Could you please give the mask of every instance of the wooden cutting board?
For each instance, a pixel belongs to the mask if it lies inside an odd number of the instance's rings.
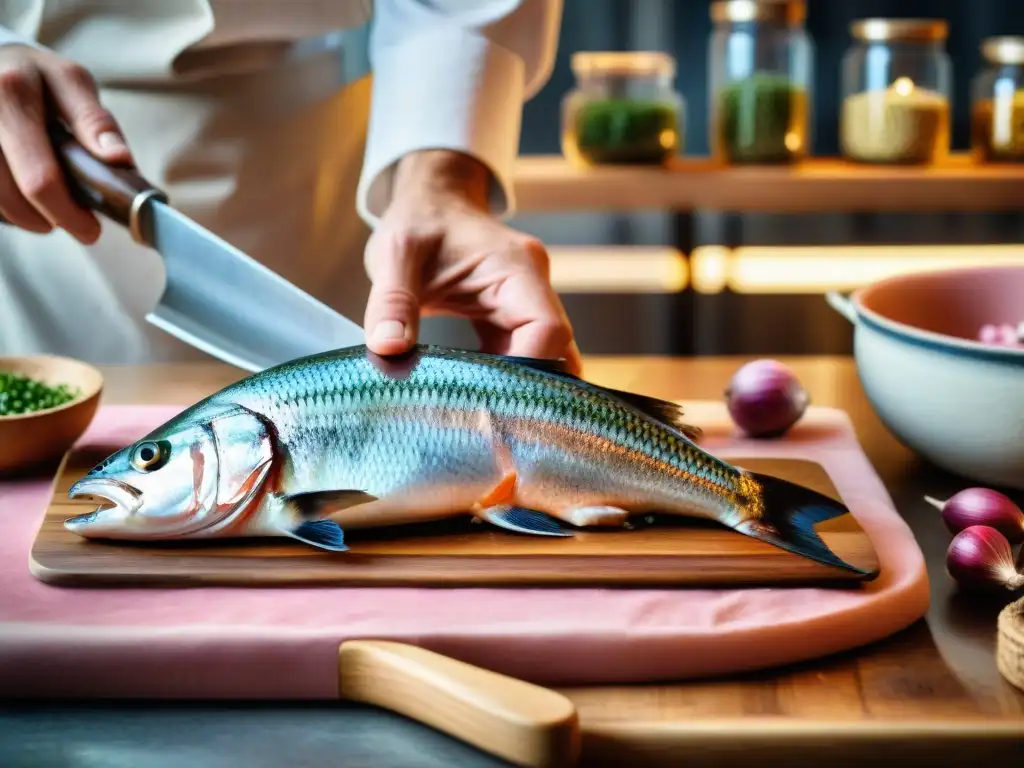
[[[95,507],[95,501],[67,499],[69,486],[110,452],[103,448],[75,450],[66,456],[57,474],[54,494],[32,548],[30,562],[34,575],[45,582],[69,586],[109,585],[152,586],[228,585],[255,586],[319,584],[377,586],[700,586],[850,583],[851,573],[811,561],[713,523],[677,519],[631,530],[579,532],[571,539],[523,536],[467,519],[346,533],[347,553],[326,552],[289,539],[165,544],[87,541],[64,530],[63,520]],[[841,558],[876,575],[880,562],[869,537],[849,513],[815,526],[825,543]],[[824,469],[815,462],[787,459],[730,459],[741,466],[800,483],[839,500],[839,494]]]

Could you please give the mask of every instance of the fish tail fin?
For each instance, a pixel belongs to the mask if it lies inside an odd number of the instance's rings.
[[[749,476],[760,486],[761,514],[757,517],[745,520],[734,527],[737,531],[803,557],[864,576],[871,576],[871,572],[844,561],[832,551],[816,531],[813,525],[850,513],[846,506],[823,494],[783,479],[748,471]]]

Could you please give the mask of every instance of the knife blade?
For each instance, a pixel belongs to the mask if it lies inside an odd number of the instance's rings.
[[[133,240],[160,253],[166,272],[164,291],[154,308],[145,316],[148,322],[188,344],[232,365],[253,373],[300,357],[365,342],[362,327],[318,300],[170,206],[166,193],[147,181],[135,167],[110,165],[96,158],[58,122],[49,127],[50,136],[74,198],[83,205],[128,228]]]

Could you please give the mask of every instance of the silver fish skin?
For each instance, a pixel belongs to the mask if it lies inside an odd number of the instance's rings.
[[[677,404],[594,385],[561,370],[557,363],[421,345],[406,357],[382,359],[360,346],[300,359],[247,377],[194,405],[92,469],[68,494],[101,496],[113,504],[66,522],[68,529],[86,537],[145,539],[289,536],[326,549],[345,550],[343,530],[437,520],[467,514],[508,530],[534,535],[569,536],[574,528],[621,527],[635,514],[656,513],[705,518],[796,553],[846,570],[858,570],[832,553],[810,526],[848,511],[832,499],[787,482],[741,470],[698,447],[699,429],[685,424]]]

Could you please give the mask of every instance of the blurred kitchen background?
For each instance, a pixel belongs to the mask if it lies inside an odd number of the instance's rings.
[[[851,350],[851,328],[825,302],[822,294],[832,286],[846,289],[900,269],[932,265],[935,258],[963,262],[995,256],[1024,259],[1024,217],[1018,211],[966,212],[946,210],[906,213],[859,211],[785,215],[725,210],[675,211],[657,205],[647,211],[523,209],[512,224],[542,238],[554,254],[556,279],[585,352],[623,354],[844,354]],[[569,58],[578,51],[661,51],[676,61],[675,87],[685,99],[685,156],[708,154],[708,47],[712,26],[708,0],[566,0],[560,45],[552,79],[524,109],[521,154],[560,156],[561,99],[576,85]],[[836,157],[839,153],[840,62],[851,41],[850,22],[866,17],[939,18],[949,22],[946,49],[952,61],[952,152],[967,152],[970,133],[970,83],[984,63],[978,48],[986,36],[1024,34],[1024,1],[1011,0],[809,0],[805,27],[815,46],[812,127],[813,156]],[[778,259],[790,255],[798,247],[806,268],[795,268]],[[1024,212],[1024,171],[1019,193]]]

